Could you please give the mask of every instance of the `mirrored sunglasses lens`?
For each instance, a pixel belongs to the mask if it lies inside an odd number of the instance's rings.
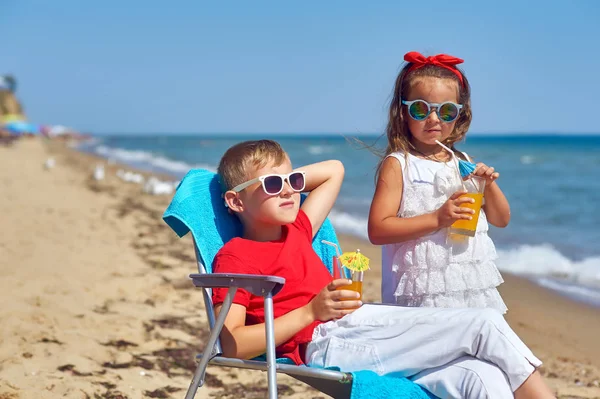
[[[273,195],[279,193],[281,190],[283,185],[283,181],[281,177],[279,176],[269,176],[264,179],[264,187],[267,194],[269,194]]]
[[[445,103],[440,107],[438,111],[440,119],[445,122],[450,122],[454,120],[458,117],[459,111],[458,107],[456,105],[449,103]]]
[[[411,117],[417,120],[422,120],[426,119],[429,113],[429,109],[428,104],[423,101],[417,101],[413,103],[412,103],[410,107],[409,108],[409,112]]]
[[[304,176],[303,174],[298,172],[299,173],[292,173],[289,177],[289,181],[291,188],[295,191],[300,191],[304,189],[304,184],[305,184],[304,180]]]

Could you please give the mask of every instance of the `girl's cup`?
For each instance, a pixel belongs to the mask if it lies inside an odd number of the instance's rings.
[[[459,239],[461,235],[465,238],[475,236],[476,231],[481,208],[482,207],[485,187],[485,179],[478,176],[471,176],[463,183],[467,192],[460,197],[468,197],[474,199],[474,203],[462,203],[461,207],[469,208],[475,211],[471,220],[458,220],[451,225],[448,232],[450,238]]]

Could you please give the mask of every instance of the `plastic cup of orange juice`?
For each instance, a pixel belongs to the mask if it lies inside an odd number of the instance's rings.
[[[336,290],[349,290],[357,292],[360,296],[356,299],[361,301],[362,297],[362,289],[364,273],[363,271],[354,271],[356,272],[352,272],[352,275],[351,284],[343,286],[337,287]]]
[[[468,197],[474,199],[474,203],[462,203],[461,207],[469,208],[475,211],[471,220],[458,220],[451,225],[448,232],[450,238],[456,238],[460,240],[460,236],[465,238],[475,236],[481,208],[483,203],[485,184],[485,179],[478,176],[471,176],[464,182],[464,186],[467,192],[460,197]]]

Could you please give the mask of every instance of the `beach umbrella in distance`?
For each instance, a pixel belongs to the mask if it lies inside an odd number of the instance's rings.
[[[32,134],[36,134],[40,132],[39,126],[23,121],[13,121],[15,122],[10,122],[3,125],[3,128],[11,133],[19,135],[28,133]]]

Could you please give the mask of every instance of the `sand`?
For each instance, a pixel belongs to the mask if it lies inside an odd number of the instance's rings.
[[[178,239],[160,218],[171,197],[145,195],[139,185],[123,182],[114,176],[118,165],[107,165],[107,179],[98,183],[90,178],[98,159],[72,150],[60,143],[27,138],[9,147],[0,146],[0,290],[2,297],[0,312],[0,399],[25,398],[183,398],[195,365],[194,355],[201,351],[207,338],[206,321],[200,291],[194,288],[187,276],[196,271],[190,237]],[[524,279],[505,274],[501,292],[509,308],[507,319],[513,328],[544,362],[542,371],[553,390],[562,398],[600,398],[600,311],[559,296]],[[266,373],[209,367],[207,383],[197,394],[197,398],[266,398]],[[373,269],[367,273],[364,295],[366,301],[379,302],[380,253],[378,248],[352,237],[341,236],[342,246],[348,250],[358,247],[372,259]],[[286,376],[279,376],[280,396],[292,398],[322,398],[326,396]],[[56,166],[46,171],[43,163],[51,156]]]

